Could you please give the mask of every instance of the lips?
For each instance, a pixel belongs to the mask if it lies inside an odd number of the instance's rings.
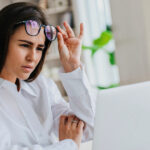
[[[22,67],[24,71],[24,72],[28,73],[32,71],[33,70],[33,66],[29,65],[25,66],[22,66]]]

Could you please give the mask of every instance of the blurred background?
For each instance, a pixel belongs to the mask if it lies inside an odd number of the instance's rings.
[[[150,79],[150,34],[150,11],[149,7],[150,1],[146,0],[126,0],[124,1],[116,0],[49,0],[0,0],[0,9],[7,5],[11,3],[23,1],[35,3],[36,4],[43,8],[49,22],[49,24],[62,26],[63,21],[67,21],[71,26],[76,34],[79,35],[79,26],[80,22],[84,22],[85,31],[82,49],[83,49],[81,58],[84,65],[89,80],[92,87],[101,90],[116,87],[122,85],[129,84],[146,81]],[[61,65],[59,59],[58,51],[57,46],[57,40],[52,43],[48,53],[44,67],[42,71],[47,77],[51,77],[57,84],[64,98],[67,100],[67,94],[63,88],[58,75],[58,71]],[[86,143],[81,145],[81,150],[91,150],[92,141]]]

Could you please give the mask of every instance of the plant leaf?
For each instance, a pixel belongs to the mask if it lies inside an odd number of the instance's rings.
[[[99,47],[99,48],[105,46],[113,37],[112,32],[107,30],[103,32],[102,32],[99,38],[98,38],[93,41],[93,45],[95,45]]]
[[[111,88],[114,88],[120,86],[119,82],[118,84],[113,84],[107,87],[98,86],[96,87],[100,90],[103,90]]]
[[[82,49],[85,50],[91,50],[91,54],[92,56],[97,52],[95,51],[99,50],[99,47],[94,45],[92,46],[88,46],[82,45]]]
[[[115,65],[116,64],[115,57],[115,52],[108,52],[109,57],[109,61],[111,65]]]

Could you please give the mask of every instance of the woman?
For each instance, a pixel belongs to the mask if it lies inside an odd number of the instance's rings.
[[[74,150],[78,149],[81,141],[85,141],[91,139],[93,134],[94,108],[94,104],[86,76],[80,62],[81,46],[83,35],[83,24],[80,25],[80,33],[78,37],[75,36],[70,26],[65,21],[64,26],[66,31],[57,26],[57,31],[55,27],[48,25],[44,15],[38,6],[28,3],[15,3],[3,8],[0,12],[0,150]],[[64,101],[59,92],[55,84],[51,79],[47,79],[40,74],[48,48],[49,48],[50,44],[57,37],[58,39],[58,44],[60,57],[63,68],[63,70],[60,74],[61,80],[66,90],[70,100],[69,104]]]

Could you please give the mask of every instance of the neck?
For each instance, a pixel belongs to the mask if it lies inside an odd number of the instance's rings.
[[[15,83],[17,78],[12,75],[12,74],[8,72],[7,72],[4,68],[0,74],[0,77],[13,83]]]

